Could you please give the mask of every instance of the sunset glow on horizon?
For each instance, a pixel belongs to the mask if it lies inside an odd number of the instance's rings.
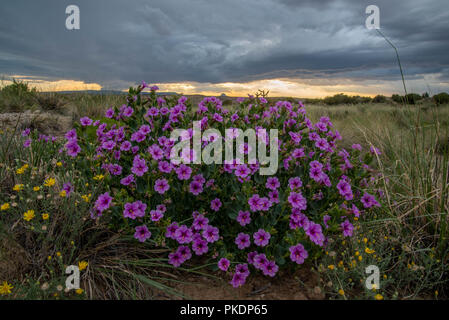
[[[269,97],[290,97],[313,98],[321,98],[341,93],[352,95],[368,96],[373,97],[378,94],[383,94],[387,95],[392,94],[386,90],[385,84],[360,84],[350,81],[333,81],[325,80],[321,85],[317,79],[315,82],[306,80],[283,78],[277,79],[270,79],[245,82],[204,83],[191,81],[187,82],[159,83],[150,83],[158,86],[160,92],[174,92],[180,94],[192,95],[219,96],[223,94],[232,97],[243,97],[249,94],[254,94],[259,90],[269,91]],[[56,80],[46,80],[30,76],[14,76],[0,82],[1,87],[11,84],[13,78],[17,81],[22,81],[42,92],[81,91],[94,90],[92,91],[109,90],[96,83],[88,83],[83,81],[66,79]],[[137,83],[123,84],[122,89],[116,90],[112,90],[127,92],[126,87],[137,85]]]

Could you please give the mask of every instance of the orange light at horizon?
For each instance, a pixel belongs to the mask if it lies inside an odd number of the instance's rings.
[[[174,92],[179,94],[194,95],[219,96],[222,94],[232,97],[245,97],[249,94],[254,94],[260,90],[269,91],[269,97],[321,98],[341,93],[352,95],[368,96],[373,97],[378,94],[391,94],[391,92],[396,86],[396,82],[387,82],[383,81],[371,82],[364,82],[347,79],[328,79],[318,80],[280,78],[276,79],[268,79],[243,82],[204,83],[191,81],[167,83],[155,83],[159,88],[161,92]],[[103,86],[97,83],[87,83],[83,81],[66,79],[56,80],[47,80],[31,76],[14,76],[10,78],[26,82],[31,86],[40,91],[70,91],[103,90]],[[0,82],[0,87],[12,83],[12,80],[4,80]],[[127,90],[116,89],[120,91],[126,92]]]

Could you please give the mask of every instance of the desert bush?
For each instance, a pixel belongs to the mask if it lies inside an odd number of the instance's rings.
[[[406,95],[405,96],[405,101],[409,104],[415,105],[413,104],[415,104],[422,99],[422,96],[418,94],[414,93],[410,93]]]
[[[403,104],[404,102],[405,101],[403,96],[397,94],[393,94],[392,97],[391,97],[394,102]]]
[[[448,104],[449,102],[449,94],[445,92],[443,92],[433,96],[433,100],[434,100],[436,104],[440,105],[441,104]]]
[[[58,94],[52,93],[40,93],[36,95],[36,100],[41,110],[61,113],[65,112],[64,111],[63,107],[68,103]]]
[[[336,235],[352,236],[354,227],[350,220],[351,216],[369,215],[371,208],[381,206],[373,194],[376,180],[369,165],[377,149],[363,155],[360,145],[354,145],[352,150],[337,149],[337,143],[341,138],[329,118],[323,117],[315,124],[308,119],[303,105],[280,101],[271,107],[263,97],[251,97],[238,100],[239,106],[234,113],[229,112],[218,98],[205,98],[195,110],[186,97],[169,97],[164,99],[156,95],[157,87],[153,87],[150,96],[141,96],[144,85],[130,89],[126,103],[119,107],[109,108],[101,120],[82,117],[73,130],[66,134],[65,155],[78,160],[81,167],[94,168],[97,175],[102,175],[105,192],[96,198],[90,212],[93,219],[105,220],[113,230],[123,230],[141,242],[150,240],[173,251],[167,256],[170,263],[177,268],[194,256],[207,256],[214,261],[216,267],[231,274],[234,288],[243,285],[252,268],[274,278],[279,268],[301,264],[310,256],[320,256],[327,242]],[[214,154],[220,150],[221,139],[233,141],[239,134],[237,128],[244,130],[255,128],[258,136],[267,146],[270,138],[264,129],[280,129],[277,144],[281,159],[276,159],[279,169],[275,176],[264,176],[260,174],[261,163],[238,160],[238,154],[250,153],[248,144],[242,142],[237,148],[236,158],[225,163],[193,164],[194,159],[216,147]],[[200,143],[202,151],[198,154],[188,148],[181,151],[182,163],[175,163],[177,139],[170,137],[173,129],[183,129],[181,139],[184,143],[192,141],[199,130],[191,128],[193,121],[199,121],[202,130],[216,129],[202,136]],[[231,127],[231,131],[225,132],[226,125]]]
[[[378,95],[374,97],[372,101],[374,103],[385,103],[387,100],[388,99],[384,96],[382,95]]]
[[[26,82],[18,81],[14,79],[12,84],[8,85],[4,87],[0,90],[0,112],[22,112],[35,106],[36,101],[35,99],[37,92],[35,88],[30,88]]]

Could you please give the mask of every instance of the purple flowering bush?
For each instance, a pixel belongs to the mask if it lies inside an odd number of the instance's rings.
[[[170,264],[177,267],[196,256],[206,257],[216,263],[217,268],[230,274],[231,284],[235,287],[243,285],[251,272],[258,272],[274,278],[281,267],[302,265],[309,258],[319,256],[332,238],[338,236],[351,237],[353,233],[353,217],[368,215],[373,208],[380,206],[374,195],[375,179],[370,165],[376,148],[364,154],[360,145],[353,145],[351,150],[338,149],[338,141],[342,138],[328,117],[322,117],[316,124],[310,120],[302,103],[294,104],[283,100],[272,105],[263,97],[242,98],[231,110],[224,107],[219,99],[212,97],[204,99],[195,107],[186,97],[164,97],[156,95],[157,87],[151,87],[150,94],[141,94],[148,85],[144,83],[136,88],[130,88],[126,103],[119,107],[109,108],[102,119],[81,118],[79,124],[65,135],[66,141],[62,152],[90,175],[104,177],[102,187],[106,190],[92,202],[91,215],[92,219],[106,219],[113,230],[124,230],[140,242],[150,241],[172,249],[167,258]],[[235,161],[219,164],[174,164],[171,160],[171,150],[177,142],[169,138],[173,129],[188,129],[188,140],[193,138],[192,121],[201,121],[201,130],[214,128],[221,132],[222,139],[235,139],[224,132],[226,128],[255,129],[258,135],[265,129],[279,129],[277,145],[279,156],[278,170],[274,176],[259,175],[260,164]],[[201,139],[201,146],[203,150],[216,136]],[[246,143],[236,147],[248,154],[250,146]],[[196,156],[189,152],[182,157],[192,160]]]

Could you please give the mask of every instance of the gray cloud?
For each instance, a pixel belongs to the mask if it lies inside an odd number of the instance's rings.
[[[54,79],[71,79],[98,83],[108,88],[122,88],[144,79],[151,82],[173,82],[192,81],[213,83],[226,82],[241,82],[254,80],[287,77],[311,82],[326,79],[398,80],[399,76],[393,50],[375,31],[365,29],[365,7],[370,4],[379,5],[381,12],[381,29],[399,48],[408,79],[424,79],[427,74],[435,74],[438,81],[447,83],[449,78],[449,24],[449,13],[446,0],[406,0],[396,1],[380,0],[375,2],[364,0],[308,0],[304,1],[286,0],[225,0],[221,1],[199,0],[132,0],[126,1],[112,0],[44,1],[4,0],[0,5],[0,73],[11,75],[23,74]],[[81,29],[77,31],[65,30],[65,7],[70,4],[78,4],[81,12]]]

